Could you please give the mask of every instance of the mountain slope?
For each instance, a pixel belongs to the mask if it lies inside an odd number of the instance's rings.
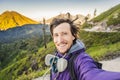
[[[104,30],[115,31],[120,31],[120,25],[119,27],[120,23],[120,4],[117,5],[106,11],[102,13],[96,17],[90,20],[91,21],[86,21],[82,26],[82,28],[89,28],[89,29],[93,28],[94,32],[96,30],[101,31],[99,30],[104,31],[102,30],[106,31]]]
[[[106,11],[101,14],[93,19],[94,22],[99,22],[106,19],[111,18],[109,17],[114,16],[119,13],[120,13],[120,4],[117,5]]]
[[[6,30],[10,28],[16,27],[17,26],[21,26],[27,24],[37,24],[39,23],[29,18],[24,16],[24,15],[19,14],[18,12],[12,11],[6,11],[4,12],[0,15],[0,30]]]
[[[36,46],[39,44],[42,44],[34,38],[33,40],[26,40],[11,44],[8,44],[8,46],[4,45],[0,46],[0,51],[2,48],[5,49],[0,52],[7,53],[7,55],[5,58],[2,57],[4,60],[9,62],[9,64],[7,64],[5,61],[4,63],[8,65],[4,67],[5,68],[1,68],[0,73],[0,80],[31,80],[36,77],[41,76],[45,73],[45,69],[47,69],[47,67],[44,63],[45,56],[48,54],[50,54],[54,53],[55,47],[52,41],[47,44],[47,49],[45,49],[43,45],[43,47]],[[120,41],[119,43],[120,37],[118,37],[120,34],[120,33],[114,32],[116,33],[110,33],[90,32],[86,32],[80,31],[81,40],[83,40],[89,48],[88,51],[93,58],[96,59],[101,59],[101,56],[104,57],[104,55],[114,53],[116,51],[120,51]],[[0,58],[2,56],[1,54]],[[5,55],[6,55],[6,54],[2,54]],[[102,56],[101,54],[102,52]],[[93,48],[90,48],[91,47]]]
[[[30,38],[35,36],[39,37],[43,35],[43,25],[41,24],[26,24],[28,25],[24,25],[20,27],[21,26],[17,26],[14,28],[9,29],[5,31],[0,31],[0,42],[3,43],[7,43],[17,41],[15,40]],[[46,30],[46,34],[49,35],[50,35],[50,33],[48,25],[46,25],[45,30]]]

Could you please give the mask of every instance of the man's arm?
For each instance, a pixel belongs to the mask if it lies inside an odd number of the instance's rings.
[[[80,54],[77,58],[75,62],[77,68],[75,70],[77,73],[78,80],[120,80],[120,72],[113,72],[107,71],[100,69],[99,70],[95,63],[93,59],[88,55],[85,53],[81,53],[83,54]]]

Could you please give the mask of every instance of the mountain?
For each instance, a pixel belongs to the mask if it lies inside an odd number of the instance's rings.
[[[120,31],[120,4],[117,5],[107,10],[99,15],[95,17],[89,21],[86,21],[82,26],[82,28],[90,28],[87,30],[92,31],[108,31],[106,32],[113,31]],[[92,30],[89,30],[90,29]]]
[[[78,24],[79,25],[83,24],[86,21],[84,20],[85,16],[79,14],[73,15],[68,12],[66,14],[62,14],[62,13],[56,16],[55,16],[46,20],[46,22],[47,24],[50,24],[50,23],[54,18],[69,18],[73,20],[76,19],[75,21],[75,24]],[[77,19],[76,18],[77,18]]]
[[[6,11],[4,12],[0,15],[0,30],[6,30],[10,28],[16,27],[17,26],[21,26],[27,24],[37,24],[39,23],[29,18],[24,16],[24,15],[17,13],[19,12],[11,11]]]
[[[120,12],[120,4],[119,4],[115,6],[106,11],[102,13],[96,17],[92,19],[94,22],[98,22],[109,19],[110,17],[114,17],[118,15]]]

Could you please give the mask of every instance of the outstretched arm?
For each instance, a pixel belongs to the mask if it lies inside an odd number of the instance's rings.
[[[83,53],[79,55],[75,61],[75,63],[77,68],[75,70],[77,73],[78,80],[120,80],[120,72],[113,72],[107,71],[100,69],[98,69],[94,62],[94,61],[90,56],[85,53]]]

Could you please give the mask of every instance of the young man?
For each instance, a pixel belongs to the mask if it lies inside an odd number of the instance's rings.
[[[120,80],[120,73],[116,72],[111,72],[105,71],[101,69],[99,69],[96,65],[94,61],[89,55],[85,53],[85,47],[83,43],[78,39],[78,36],[79,28],[75,26],[71,20],[67,19],[54,19],[51,24],[50,26],[50,30],[53,38],[54,43],[57,49],[56,54],[55,52],[57,58],[53,59],[52,58],[51,64],[52,68],[51,73],[50,80]],[[71,72],[71,68],[75,68],[73,70],[73,72]],[[70,58],[75,58],[74,61],[70,61],[73,60]],[[77,55],[77,57],[71,57],[75,55]],[[73,75],[75,76],[73,79]]]

